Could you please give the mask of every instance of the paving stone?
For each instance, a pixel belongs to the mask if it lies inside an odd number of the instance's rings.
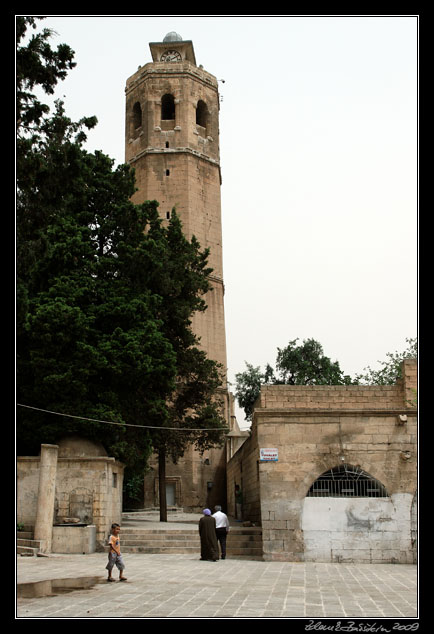
[[[84,555],[57,555],[41,558],[17,557],[17,583],[29,583],[47,580],[101,575],[101,582],[87,589],[46,597],[16,599],[16,618],[145,618],[156,619],[179,618],[344,618],[417,618],[417,567],[409,564],[319,564],[312,562],[274,562],[228,559],[211,567],[199,560],[199,553],[171,555],[130,553],[125,556],[127,582],[105,583],[107,555],[103,552]]]

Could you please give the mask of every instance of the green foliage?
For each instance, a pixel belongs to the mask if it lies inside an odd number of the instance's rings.
[[[63,436],[74,433],[102,442],[109,453],[125,463],[131,482],[144,469],[151,451],[162,448],[177,459],[190,441],[202,448],[221,442],[223,421],[212,393],[220,383],[219,367],[197,348],[198,342],[190,327],[193,313],[207,309],[202,295],[210,289],[207,251],[202,251],[196,239],[187,240],[175,211],[166,228],[160,220],[156,200],[134,205],[130,199],[135,190],[134,172],[125,164],[113,169],[113,160],[100,152],[89,153],[84,150],[85,131],[97,123],[93,116],[74,123],[66,117],[62,102],[57,102],[53,113],[38,105],[28,90],[37,84],[49,93],[71,63],[72,52],[62,47],[62,54],[49,54],[46,30],[38,40],[30,40],[30,52],[19,47],[20,62],[17,167],[17,402],[70,416],[58,416],[19,407],[17,415],[17,443],[20,454],[37,454],[41,442],[56,442]],[[142,427],[210,427],[212,432],[171,433]],[[34,18],[24,18],[19,24],[18,40],[24,36],[26,26],[34,24]],[[27,79],[25,61],[31,52],[33,56]],[[100,421],[112,421],[120,424],[110,426]]]
[[[73,61],[74,53],[69,46],[62,44],[58,46],[57,50],[53,50],[48,41],[53,33],[50,29],[44,29],[40,32],[31,35],[26,45],[21,44],[29,28],[36,29],[38,20],[44,19],[42,17],[26,16],[17,16],[16,21],[17,52],[16,57],[17,99],[17,124],[21,131],[30,129],[33,124],[38,125],[43,117],[49,110],[48,106],[40,102],[32,91],[36,85],[41,87],[46,94],[53,94],[58,81],[65,78],[68,71],[77,65]]]
[[[387,353],[387,361],[378,362],[384,367],[375,370],[368,366],[362,374],[356,375],[356,379],[360,384],[369,385],[392,385],[402,378],[402,360],[409,358],[417,358],[418,354],[418,349],[417,338],[406,338],[407,347],[403,352]]]
[[[123,507],[128,508],[133,507],[138,504],[141,505],[143,502],[143,472],[132,472],[132,474],[128,468],[124,472],[124,477],[123,496],[124,502]]]
[[[26,303],[18,312],[23,316],[18,325],[18,390],[20,402],[62,413],[129,424],[153,424],[167,417],[165,399],[175,386],[176,356],[155,314],[161,299],[150,287],[148,276],[152,276],[152,265],[146,245],[150,238],[145,229],[152,223],[159,223],[156,205],[150,203],[135,209],[128,199],[131,189],[131,175],[122,167],[112,172],[112,162],[99,152],[94,155],[79,151],[65,153],[45,187],[43,183],[38,184],[39,201],[43,201],[47,190],[56,190],[62,180],[68,181],[67,172],[85,174],[86,185],[80,195],[57,196],[57,210],[41,221],[29,204],[20,206],[18,283],[25,289]],[[35,414],[27,412],[21,415],[20,440],[39,444],[41,437],[52,443],[60,433],[80,433],[95,439],[102,438],[111,454],[126,462],[148,453],[149,434],[89,422],[81,423],[74,419],[46,418],[37,425]],[[40,157],[48,164],[52,158],[51,144]],[[140,268],[147,259],[147,269]]]
[[[275,382],[280,383],[294,385],[335,385],[350,384],[352,379],[348,376],[344,376],[337,361],[333,362],[329,358],[325,356],[321,344],[313,339],[304,340],[302,345],[297,345],[298,338],[288,343],[284,349],[278,349],[278,353],[276,361],[276,368],[278,372],[278,376]]]
[[[417,339],[405,339],[408,345],[407,349],[400,353],[387,353],[388,360],[381,363],[383,367],[379,370],[374,370],[369,367],[365,369],[365,373],[357,375],[353,378],[342,372],[337,361],[333,362],[323,354],[322,345],[313,339],[304,340],[302,345],[297,345],[298,338],[292,341],[283,349],[278,349],[276,364],[276,372],[268,363],[264,372],[259,368],[246,363],[247,370],[241,373],[236,374],[236,388],[235,395],[240,406],[245,410],[246,420],[252,420],[254,404],[259,395],[262,384],[319,385],[349,385],[353,384],[378,385],[395,384],[401,377],[401,364],[404,359],[417,357]]]
[[[278,348],[275,371],[268,363],[265,372],[261,372],[260,367],[255,368],[246,362],[247,371],[236,374],[236,388],[235,395],[240,406],[244,408],[247,420],[252,420],[254,404],[259,395],[261,384],[320,385],[340,385],[352,383],[351,377],[343,374],[337,361],[333,362],[324,355],[322,345],[313,339],[304,340],[303,344],[297,345],[298,338],[289,342],[286,347],[282,349]]]
[[[235,374],[236,384],[235,396],[238,402],[239,406],[243,408],[245,412],[245,416],[247,420],[252,420],[254,405],[260,393],[261,384],[274,382],[267,380],[264,373],[261,372],[260,367],[254,367],[250,364],[245,362],[247,369],[243,372]]]

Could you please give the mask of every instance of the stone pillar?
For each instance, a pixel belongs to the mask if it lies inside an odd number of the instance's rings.
[[[41,545],[40,549],[42,553],[51,553],[51,548],[54,513],[56,476],[57,467],[58,445],[41,444],[41,449],[39,478],[38,501],[34,533],[34,539],[40,541]]]
[[[404,389],[405,407],[409,409],[417,409],[417,389],[418,385],[417,380],[417,374],[418,366],[416,358],[407,358],[409,359],[404,359],[401,366],[404,385]]]

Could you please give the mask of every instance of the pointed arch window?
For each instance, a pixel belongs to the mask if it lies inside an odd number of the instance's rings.
[[[173,95],[169,94],[165,94],[161,100],[161,120],[175,120],[175,100]]]
[[[307,493],[307,497],[389,497],[385,487],[377,480],[373,478],[359,467],[347,464],[343,464],[324,473],[314,482]]]
[[[208,124],[208,120],[209,114],[207,106],[205,102],[200,99],[197,104],[196,111],[196,124],[206,129]]]
[[[139,102],[136,102],[133,107],[133,121],[134,129],[136,129],[142,126],[142,110]]]

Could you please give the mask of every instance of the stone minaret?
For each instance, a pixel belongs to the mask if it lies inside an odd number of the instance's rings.
[[[178,34],[171,32],[160,42],[150,43],[152,62],[141,67],[126,81],[126,162],[135,168],[137,189],[132,201],[138,204],[147,200],[158,200],[161,218],[166,221],[174,207],[182,222],[184,232],[189,239],[195,234],[202,248],[210,247],[209,265],[214,269],[211,278],[213,289],[206,297],[207,311],[194,316],[193,327],[209,357],[227,367],[224,309],[224,292],[222,256],[221,199],[220,191],[221,181],[219,145],[219,96],[217,79],[197,64],[192,42],[183,40]],[[168,489],[168,497],[174,496],[175,506],[198,508],[204,505],[223,502],[221,467],[223,452],[214,450],[201,459],[197,455],[186,456],[182,466],[174,472],[172,489]],[[230,425],[229,399],[226,380],[220,391],[225,405],[226,421]],[[150,505],[149,481],[145,481],[145,504]],[[154,483],[152,494],[152,501],[158,488]],[[168,464],[168,487],[170,481]]]

